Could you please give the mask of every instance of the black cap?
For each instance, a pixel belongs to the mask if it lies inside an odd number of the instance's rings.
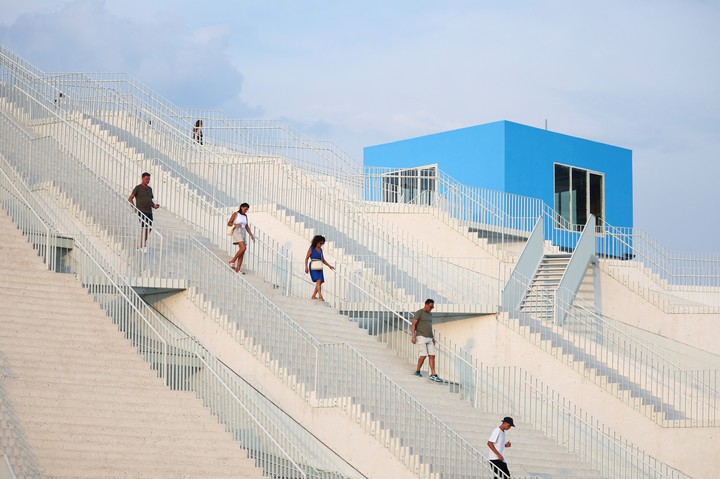
[[[511,427],[515,427],[514,422],[512,417],[504,417],[503,420],[504,423],[506,423],[510,424]]]

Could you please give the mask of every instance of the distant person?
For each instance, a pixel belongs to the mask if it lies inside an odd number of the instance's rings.
[[[64,98],[64,94],[61,92],[59,92],[58,96],[54,101],[56,109],[61,103]]]
[[[327,262],[324,258],[322,247],[325,243],[325,237],[317,234],[313,239],[310,247],[306,255],[305,262],[305,273],[310,275],[312,280],[315,284],[315,288],[311,297],[312,300],[324,301],[322,294],[322,285],[324,282],[323,265],[327,265],[332,271],[335,268]]]
[[[505,417],[502,421],[501,425],[495,428],[491,434],[487,444],[490,450],[488,454],[488,458],[492,464],[493,471],[495,474],[496,479],[505,479],[511,477],[508,468],[504,455],[504,451],[506,447],[511,447],[511,441],[506,441],[505,432],[515,425],[512,417]]]
[[[432,325],[432,314],[431,312],[434,308],[434,299],[427,299],[423,308],[419,310],[414,314],[411,326],[411,342],[417,346],[418,354],[418,360],[415,375],[422,378],[421,369],[427,355],[429,358],[430,374],[429,379],[436,382],[444,382],[436,373],[435,364],[436,349]]]
[[[244,257],[247,247],[246,233],[254,242],[255,238],[250,228],[247,213],[249,207],[249,203],[242,203],[237,211],[233,213],[228,222],[227,226],[234,226],[232,237],[233,243],[238,246],[238,251],[229,263],[234,270],[239,273],[245,274],[241,269]]]
[[[192,138],[201,145],[203,145],[203,131],[202,133],[203,121],[199,119],[195,122],[192,132]]]
[[[152,189],[149,185],[151,174],[145,171],[142,175],[142,182],[134,188],[128,199],[128,201],[136,207],[140,220],[141,226],[140,245],[139,247],[143,253],[147,253],[147,239],[153,223],[153,214],[152,210],[161,206],[153,201],[154,198]]]

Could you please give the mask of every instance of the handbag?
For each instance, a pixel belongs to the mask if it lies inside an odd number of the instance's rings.
[[[229,223],[231,223],[231,225],[227,227],[227,234],[228,236],[232,236],[237,225],[233,223],[238,212],[234,212],[231,216],[228,222]]]
[[[318,259],[311,259],[310,264],[310,270],[319,271],[323,269],[323,264],[322,260]]]

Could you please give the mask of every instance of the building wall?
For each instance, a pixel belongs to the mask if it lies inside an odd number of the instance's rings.
[[[582,168],[604,174],[605,193],[605,220],[613,226],[633,226],[632,179],[632,154],[631,150],[540,129],[510,122],[505,122],[505,165],[506,175],[504,191],[542,199],[547,204],[554,207],[554,164],[558,163]]]
[[[504,159],[505,153],[504,128],[506,122],[497,122],[455,130],[364,148],[364,166],[373,166],[406,168],[438,163],[440,170],[462,183],[500,191],[504,191],[505,179]]]
[[[603,173],[605,178],[605,220],[614,226],[633,226],[632,177],[632,154],[631,150],[506,121],[501,121],[364,148],[364,162],[366,166],[379,166],[405,168],[437,163],[440,170],[463,184],[543,199],[547,204],[554,208],[554,163],[560,163]]]

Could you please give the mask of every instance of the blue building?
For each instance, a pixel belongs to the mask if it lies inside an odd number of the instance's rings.
[[[366,167],[381,166],[402,170],[422,168],[426,177],[432,176],[432,169],[436,168],[454,178],[461,184],[541,199],[572,225],[584,225],[589,215],[594,213],[600,225],[607,223],[616,227],[633,227],[632,168],[632,151],[627,149],[506,121],[500,121],[364,148],[364,162]],[[432,182],[426,180],[418,185],[422,190],[424,184],[432,189]]]

